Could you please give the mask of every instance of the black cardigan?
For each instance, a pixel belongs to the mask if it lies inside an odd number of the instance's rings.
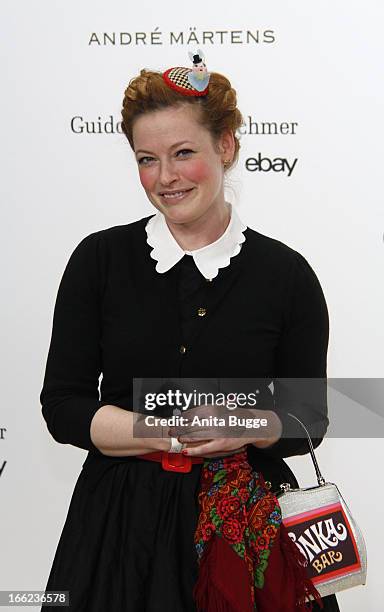
[[[250,454],[275,459],[308,453],[308,446],[297,423],[287,416],[288,410],[295,413],[309,428],[316,447],[321,441],[328,427],[326,385],[315,393],[303,391],[302,401],[294,400],[279,379],[308,379],[325,381],[329,326],[327,307],[320,284],[312,268],[302,255],[283,243],[249,228],[244,231],[246,239],[241,250],[207,287],[205,304],[190,303],[194,333],[184,338],[178,304],[178,276],[183,260],[165,273],[155,271],[156,261],[150,257],[151,247],[146,243],[145,225],[149,216],[134,222],[97,231],[85,237],[74,250],[66,266],[58,291],[54,312],[52,334],[40,400],[48,429],[56,441],[73,445],[100,454],[90,439],[90,422],[99,407],[109,403],[132,411],[132,378],[149,377],[232,378],[263,379],[263,407],[276,410],[283,423],[283,437],[264,451],[248,446]],[[198,316],[197,306],[207,308],[204,316]],[[273,382],[274,392],[266,385]],[[102,377],[99,396],[99,377],[102,372]]]

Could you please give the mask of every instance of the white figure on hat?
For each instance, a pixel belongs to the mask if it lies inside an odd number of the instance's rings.
[[[204,55],[200,48],[196,53],[188,52],[189,57],[193,63],[193,68],[188,74],[188,81],[197,91],[201,91],[205,90],[208,84],[210,75],[208,73],[206,65],[204,61]]]

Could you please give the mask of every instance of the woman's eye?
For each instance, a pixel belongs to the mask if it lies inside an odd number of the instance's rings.
[[[193,153],[193,151],[189,149],[182,149],[184,150],[179,150],[177,153],[178,157],[180,153],[188,155],[191,153]],[[183,157],[186,155],[182,155]]]
[[[143,157],[138,160],[138,164],[141,165],[145,161],[145,165],[146,165],[146,161],[145,160],[149,160],[153,159],[153,158],[146,156],[147,157]]]

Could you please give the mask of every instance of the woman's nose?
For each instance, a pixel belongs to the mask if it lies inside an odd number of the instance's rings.
[[[170,184],[174,181],[178,179],[178,175],[175,167],[172,162],[161,162],[160,167],[160,174],[159,178],[162,185],[166,186]]]

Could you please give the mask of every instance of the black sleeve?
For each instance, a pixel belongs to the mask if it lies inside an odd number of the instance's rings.
[[[302,421],[308,430],[315,448],[320,444],[326,432],[329,423],[327,401],[327,355],[329,335],[329,322],[327,306],[322,289],[315,273],[304,257],[295,250],[293,269],[289,283],[288,299],[284,329],[277,347],[275,366],[276,377],[273,381],[275,411],[281,419],[283,426],[282,436],[275,444],[264,450],[271,455],[281,458],[309,453],[309,448],[306,435],[300,424],[287,413],[293,414]]]
[[[99,399],[99,378],[101,371],[100,332],[100,248],[101,232],[96,232],[85,237],[75,249],[69,259],[60,282],[54,309],[52,332],[43,385],[40,395],[43,415],[50,433],[57,442],[68,444],[87,450],[97,450],[90,439],[90,423],[95,413],[103,404]]]

